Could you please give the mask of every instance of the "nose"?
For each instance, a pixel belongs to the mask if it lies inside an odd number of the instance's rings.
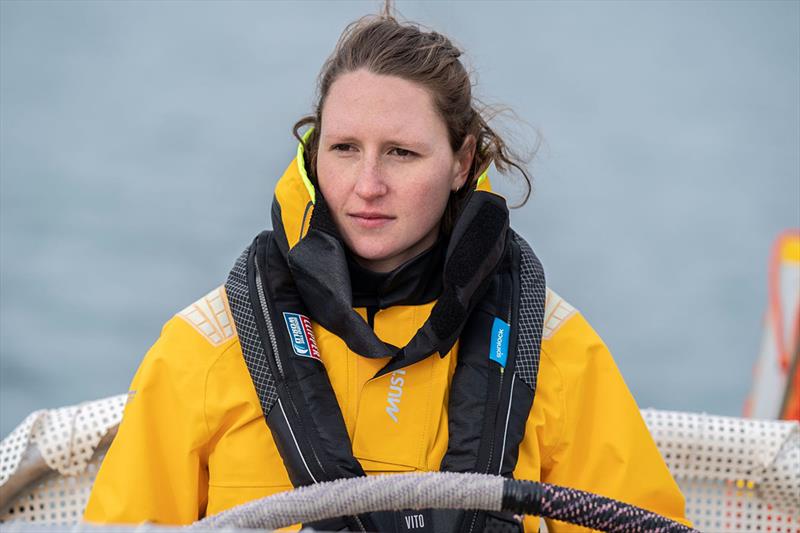
[[[375,200],[385,195],[388,191],[388,187],[382,171],[380,161],[378,157],[371,156],[363,158],[354,190],[355,194],[364,200]]]

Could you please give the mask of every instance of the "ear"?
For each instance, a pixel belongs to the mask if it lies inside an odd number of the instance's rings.
[[[465,185],[474,157],[476,145],[476,141],[475,136],[470,134],[466,136],[462,145],[455,155],[454,174],[453,181],[451,185],[451,190],[456,191]]]

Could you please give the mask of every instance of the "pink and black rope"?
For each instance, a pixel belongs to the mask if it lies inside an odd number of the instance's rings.
[[[696,530],[662,516],[629,504],[583,491],[542,483],[518,480],[505,480],[504,485],[502,510],[523,514],[535,515],[612,533],[688,533]]]

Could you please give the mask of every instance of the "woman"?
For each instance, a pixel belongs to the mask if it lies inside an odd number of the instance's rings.
[[[540,264],[526,243],[509,229],[505,201],[491,192],[485,171],[492,162],[500,172],[521,167],[475,109],[459,50],[445,37],[384,16],[360,20],[348,28],[322,70],[316,114],[297,123],[298,154],[277,184],[273,206],[273,231],[261,233],[237,261],[227,282],[170,319],[136,374],[121,427],[97,477],[84,518],[92,522],[185,524],[259,497],[326,479],[420,470],[481,471],[595,491],[683,521],[683,498],[664,464],[607,349],[578,312],[545,285]],[[478,531],[500,525],[521,529],[518,517],[498,514],[427,512],[422,523],[436,530]],[[402,513],[376,513],[314,525],[319,529],[400,530]],[[523,529],[535,532],[539,520],[526,516]]]

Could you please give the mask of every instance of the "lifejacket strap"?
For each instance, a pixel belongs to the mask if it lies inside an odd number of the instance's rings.
[[[252,379],[264,414],[268,415],[278,399],[277,386],[271,370],[266,360],[265,353],[257,327],[250,299],[247,277],[247,264],[251,249],[249,245],[236,261],[225,284],[225,288],[244,358]]]
[[[544,321],[544,315],[546,295],[546,281],[543,267],[528,243],[512,229],[511,234],[513,240],[520,249],[519,287],[520,301],[519,306],[518,329],[518,358],[516,370],[519,377],[534,393],[536,388]]]

